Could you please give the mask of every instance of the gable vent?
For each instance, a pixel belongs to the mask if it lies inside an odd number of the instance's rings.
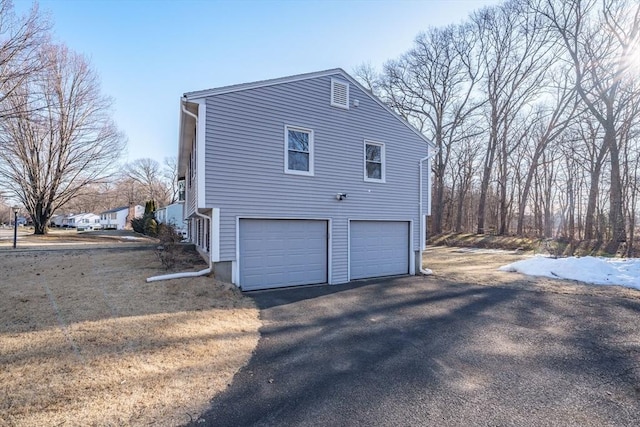
[[[334,79],[331,79],[331,105],[334,106],[346,109],[349,109],[349,84],[346,82]]]

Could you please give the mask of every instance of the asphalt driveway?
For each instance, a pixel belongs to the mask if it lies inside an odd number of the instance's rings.
[[[211,409],[192,425],[217,426],[640,426],[640,299],[589,295],[567,295],[523,289],[444,283],[432,277],[404,277],[339,286],[312,287],[252,293],[260,308],[263,321],[262,336],[252,360],[235,377],[228,389],[212,401]]]

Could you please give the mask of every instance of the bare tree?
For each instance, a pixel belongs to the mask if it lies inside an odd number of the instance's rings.
[[[522,236],[524,229],[524,217],[535,172],[540,164],[541,157],[549,145],[559,139],[570,123],[573,118],[577,104],[573,87],[561,68],[556,76],[558,81],[555,87],[551,86],[551,98],[553,102],[543,104],[530,116],[529,121],[534,125],[529,134],[533,145],[530,155],[528,169],[525,175],[524,182],[518,208],[517,229],[517,234]]]
[[[529,103],[542,89],[546,73],[554,59],[552,45],[548,43],[546,33],[541,29],[538,17],[526,12],[523,1],[513,0],[496,7],[485,8],[471,17],[477,29],[482,45],[483,64],[485,68],[484,87],[487,98],[486,116],[489,129],[483,165],[478,212],[477,233],[485,233],[486,201],[490,184],[494,175],[494,163],[499,155],[501,173],[498,185],[500,205],[501,235],[506,231],[507,189],[509,155],[518,141],[512,134],[514,120],[527,108]]]
[[[177,156],[173,156],[171,157],[166,157],[164,160],[162,174],[163,179],[169,191],[169,198],[168,203],[170,204],[174,203],[178,201],[179,195],[178,172]]]
[[[139,184],[139,191],[142,191],[135,198],[139,200],[155,200],[158,206],[164,206],[172,201],[172,189],[171,184],[166,177],[166,170],[162,169],[160,165],[156,160],[148,158],[144,158],[135,160],[124,167],[124,175]]]
[[[571,62],[576,80],[576,91],[588,110],[603,128],[602,146],[608,151],[610,168],[609,215],[613,235],[612,244],[608,251],[614,252],[617,248],[618,243],[626,240],[625,219],[623,212],[623,192],[620,165],[619,119],[621,111],[630,100],[628,92],[622,90],[627,81],[637,79],[637,70],[630,70],[632,53],[637,48],[640,38],[640,3],[636,1],[616,0],[603,0],[599,9],[595,0],[546,0],[541,4],[537,4],[535,10],[547,19],[550,27],[555,31]]]
[[[55,211],[66,204],[90,184],[103,180],[109,175],[123,149],[124,140],[111,119],[111,100],[101,94],[97,76],[84,57],[68,50],[65,46],[49,44],[41,47],[40,58],[47,66],[42,70],[29,76],[4,102],[10,109],[22,105],[35,105],[36,109],[25,111],[0,121],[0,176],[6,180],[10,189],[22,203],[33,219],[36,234],[46,234],[48,220]]]
[[[39,48],[48,41],[50,25],[39,13],[36,3],[27,16],[16,17],[11,0],[0,0],[0,119],[14,117],[19,114],[38,107],[32,104],[33,99],[15,99],[10,102],[6,101],[17,89],[25,85],[27,81],[34,73],[39,73],[47,64],[42,59]]]
[[[445,211],[449,210],[445,194],[446,171],[448,167],[453,147],[479,132],[474,126],[478,122],[471,119],[481,104],[477,103],[473,96],[480,73],[479,65],[475,56],[475,46],[477,39],[469,26],[451,26],[440,29],[433,28],[417,37],[414,48],[397,61],[386,64],[381,85],[387,99],[393,100],[392,106],[411,122],[418,125],[423,133],[435,143],[437,151],[433,163],[434,184],[432,229],[434,233],[441,233]]]

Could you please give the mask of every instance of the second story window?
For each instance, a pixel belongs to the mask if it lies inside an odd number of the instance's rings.
[[[285,173],[304,175],[314,175],[314,155],[313,151],[314,147],[313,134],[313,130],[289,126],[285,126]]]
[[[365,141],[365,160],[364,181],[385,182],[385,155],[384,144],[370,141]]]

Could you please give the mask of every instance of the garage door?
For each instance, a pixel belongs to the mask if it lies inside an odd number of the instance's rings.
[[[307,220],[280,220],[242,219],[239,226],[240,262],[240,285],[243,290],[254,290],[299,285],[327,283],[327,221]]]
[[[373,221],[350,221],[350,279],[356,279],[405,274],[409,274],[409,222]]]

